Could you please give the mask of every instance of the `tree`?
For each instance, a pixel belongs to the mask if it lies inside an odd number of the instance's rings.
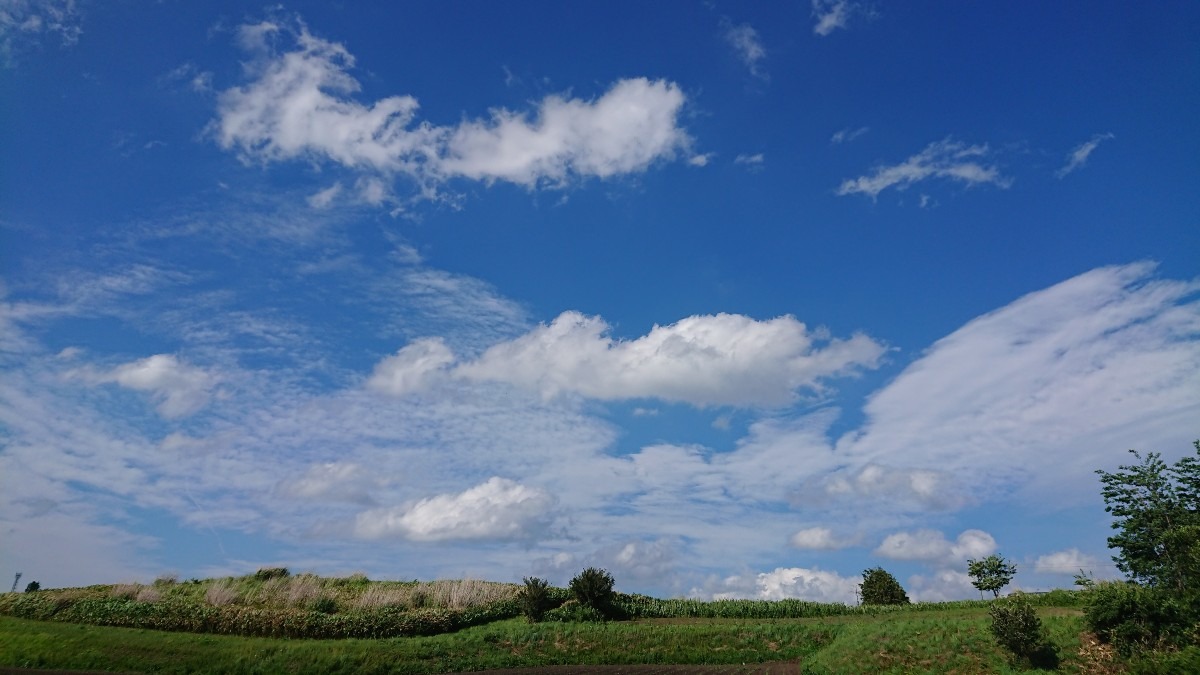
[[[40,583],[36,581],[30,581],[25,588],[25,592],[29,593],[30,592],[34,592],[40,590]]]
[[[1112,526],[1118,533],[1108,538],[1108,546],[1118,552],[1112,557],[1118,568],[1134,580],[1184,596],[1195,595],[1200,588],[1200,439],[1193,443],[1197,455],[1183,458],[1168,467],[1158,453],[1147,453],[1144,457],[1135,450],[1128,451],[1141,463],[1121,466],[1114,474],[1098,469],[1107,510],[1114,518]]]
[[[614,579],[606,570],[590,567],[581,572],[569,582],[569,589],[573,597],[583,606],[592,608],[605,617],[611,617],[613,613],[614,588]]]
[[[968,573],[972,580],[972,584],[981,591],[991,591],[997,599],[1001,588],[1009,584],[1017,571],[1016,565],[1006,560],[1002,556],[994,554],[980,560],[968,559]]]
[[[890,605],[909,604],[910,600],[903,588],[894,576],[880,567],[876,567],[863,571],[863,580],[859,587],[862,605]]]

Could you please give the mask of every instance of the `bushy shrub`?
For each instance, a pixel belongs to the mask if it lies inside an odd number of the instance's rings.
[[[531,623],[542,621],[544,615],[551,607],[551,601],[549,591],[549,585],[547,581],[536,577],[524,577],[524,586],[517,595],[517,601],[520,607],[522,615]]]
[[[273,567],[271,568],[261,568],[255,572],[254,576],[257,581],[264,581],[275,578],[285,578],[291,575],[287,567]]]
[[[1023,594],[1018,593],[1004,600],[996,601],[989,609],[991,620],[991,631],[999,644],[1011,652],[1019,659],[1025,662],[1030,662],[1050,649],[1040,620],[1031,604]]]
[[[39,582],[35,581],[30,581],[25,588],[25,592],[28,593],[39,591],[41,587]]]
[[[585,569],[570,581],[569,588],[573,598],[581,605],[598,611],[602,616],[610,617],[614,610],[614,579],[606,570],[592,567]]]
[[[861,596],[861,605],[898,605],[909,604],[910,600],[903,588],[894,576],[880,567],[863,570],[863,580],[859,587]]]
[[[594,607],[582,604],[577,600],[571,599],[554,609],[547,611],[543,616],[544,621],[559,622],[603,622],[609,619],[607,615]]]
[[[311,603],[310,608],[313,611],[324,614],[333,614],[337,613],[337,603],[333,598],[326,596],[316,599]]]
[[[1089,628],[1103,641],[1111,644],[1124,655],[1147,649],[1181,646],[1187,642],[1188,632],[1192,628],[1187,609],[1178,598],[1158,588],[1142,586],[1131,582],[1103,582],[1095,585],[1089,593],[1085,608],[1085,620]]]

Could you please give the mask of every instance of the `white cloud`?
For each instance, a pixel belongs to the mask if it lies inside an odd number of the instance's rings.
[[[715,153],[705,153],[703,154],[696,154],[688,159],[688,165],[696,167],[703,167],[708,165],[711,161]]]
[[[1085,166],[1090,154],[1104,141],[1114,138],[1113,133],[1105,133],[1101,134],[1097,134],[1088,141],[1081,144],[1074,149],[1067,156],[1067,163],[1055,172],[1056,177],[1062,178],[1076,170]]]
[[[609,337],[609,326],[601,319],[567,311],[553,321],[511,341],[492,346],[477,359],[454,367],[454,376],[477,381],[500,381],[535,390],[548,397],[567,392],[604,400],[651,397],[697,405],[776,406],[792,403],[799,389],[819,390],[823,379],[877,366],[885,347],[864,335],[826,340],[790,316],[760,322],[741,315],[692,316],[669,326],[656,326],[645,336],[626,342]]]
[[[525,486],[505,478],[493,477],[483,483],[458,494],[444,494],[421,500],[409,506],[374,509],[362,512],[357,516],[354,529],[357,535],[364,538],[400,537],[418,541],[480,540],[518,540],[534,538],[546,530],[557,500],[546,491]]]
[[[836,145],[853,141],[865,134],[869,131],[869,127],[864,126],[856,129],[847,127],[836,132],[831,136],[830,143]]]
[[[916,183],[937,178],[958,181],[970,186],[992,184],[1004,189],[1011,185],[1012,179],[1002,175],[997,167],[986,163],[991,153],[986,145],[968,145],[947,138],[930,144],[919,153],[896,165],[878,167],[873,174],[843,181],[837,191],[837,195],[865,194],[874,199],[884,190],[893,187],[902,190]]]
[[[764,153],[757,153],[755,154],[739,154],[735,157],[734,162],[735,164],[748,165],[752,167],[756,167],[762,165],[765,160]]]
[[[835,602],[854,604],[857,600],[857,589],[862,580],[860,576],[844,577],[834,572],[815,569],[794,567],[790,568],[777,568],[773,571],[750,575],[735,575],[710,584],[705,589],[693,589],[692,595],[716,599],[747,598],[766,600],[779,600],[793,598],[821,602]]]
[[[341,191],[342,187],[341,183],[335,183],[329,187],[311,195],[307,200],[308,203],[311,207],[319,209],[328,208]]]
[[[749,24],[735,25],[727,19],[722,20],[723,38],[735,51],[742,62],[754,77],[767,80],[767,74],[761,63],[766,57],[767,53],[756,30]]]
[[[285,497],[310,500],[331,500],[370,504],[374,502],[369,493],[369,489],[378,482],[366,468],[354,462],[330,462],[311,466],[308,471],[298,477],[280,482],[277,488],[278,492]]]
[[[209,403],[211,389],[216,385],[217,379],[205,370],[189,365],[168,354],[159,354],[137,361],[124,364],[97,378],[97,382],[114,382],[121,386],[135,390],[151,392],[158,403],[156,408],[161,415],[168,418],[178,418],[193,414]]]
[[[815,20],[813,31],[817,35],[826,36],[838,29],[844,29],[848,26],[851,16],[856,13],[863,13],[870,14],[861,4],[850,0],[812,0],[812,15]]]
[[[386,358],[377,364],[372,375],[367,382],[368,388],[393,395],[400,396],[426,389],[447,371],[447,367],[454,362],[454,355],[440,338],[428,338],[415,341],[401,349],[394,355]]]
[[[974,588],[972,579],[965,571],[954,569],[941,569],[929,576],[921,574],[911,576],[908,580],[907,591],[911,599],[916,602],[942,602],[966,599],[979,594],[979,590]]]
[[[64,47],[76,44],[82,32],[82,18],[76,0],[3,0],[0,4],[0,56],[7,65],[11,65],[12,59],[24,48],[36,43],[42,35],[56,35]]]
[[[1076,548],[1071,548],[1038,557],[1034,564],[1034,572],[1051,574],[1072,575],[1078,574],[1082,570],[1086,572],[1093,572],[1102,564],[1096,557],[1082,553]]]
[[[676,121],[687,98],[675,83],[636,78],[617,81],[600,98],[589,100],[552,95],[541,100],[534,115],[495,108],[487,120],[465,120],[452,128],[417,121],[418,101],[412,96],[390,96],[365,106],[351,98],[361,87],[349,73],[355,59],[342,45],[313,36],[302,24],[296,31],[269,22],[241,28],[242,43],[259,55],[252,65],[253,80],[247,85],[226,90],[218,97],[218,116],[210,128],[221,148],[237,151],[246,161],[270,162],[301,158],[331,161],[353,169],[385,175],[408,175],[427,193],[444,180],[460,177],[486,181],[507,181],[529,187],[545,184],[561,185],[573,178],[604,178],[643,171],[653,163],[674,158],[689,147],[692,140]],[[297,48],[279,55],[269,49],[267,37],[293,36]],[[367,202],[378,203],[383,197],[378,189],[361,191]]]
[[[790,539],[790,544],[795,548],[814,550],[835,550],[853,546],[858,542],[857,538],[838,537],[831,529],[823,527],[813,527],[797,531]]]
[[[962,532],[954,542],[948,541],[940,531],[926,529],[907,532],[899,532],[888,535],[874,552],[877,555],[896,560],[920,561],[928,563],[939,563],[947,567],[973,559],[983,558],[995,552],[997,543],[990,534],[981,530],[971,529]]]
[[[1153,264],[1141,263],[1092,270],[976,318],[932,346],[893,381],[870,397],[862,429],[839,440],[836,450],[849,466],[876,464],[898,470],[934,472],[975,500],[986,500],[1015,490],[1042,503],[1077,503],[1096,494],[1092,472],[1125,448],[1185,448],[1200,410],[1194,391],[1200,376],[1200,282],[1152,279]]]

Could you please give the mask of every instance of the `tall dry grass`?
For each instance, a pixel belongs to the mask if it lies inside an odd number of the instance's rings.
[[[209,604],[215,606],[222,606],[230,604],[236,601],[240,594],[229,579],[220,579],[213,582],[208,588],[205,593],[205,601]]]

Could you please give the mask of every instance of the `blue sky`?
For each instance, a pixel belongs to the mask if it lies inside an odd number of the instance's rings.
[[[544,577],[561,584],[589,564],[609,568],[621,589],[665,596],[803,598],[852,602],[862,569],[883,565],[919,600],[973,597],[964,561],[997,552],[1018,563],[1018,588],[1068,587],[1079,568],[1113,577],[1096,469],[1124,464],[1128,447],[1182,457],[1200,429],[1200,7],[1194,3],[872,3],[843,0],[767,3],[289,3],[281,7],[220,3],[0,0],[0,171],[0,574],[22,572],[48,586],[247,573],[263,565],[395,579]]]

